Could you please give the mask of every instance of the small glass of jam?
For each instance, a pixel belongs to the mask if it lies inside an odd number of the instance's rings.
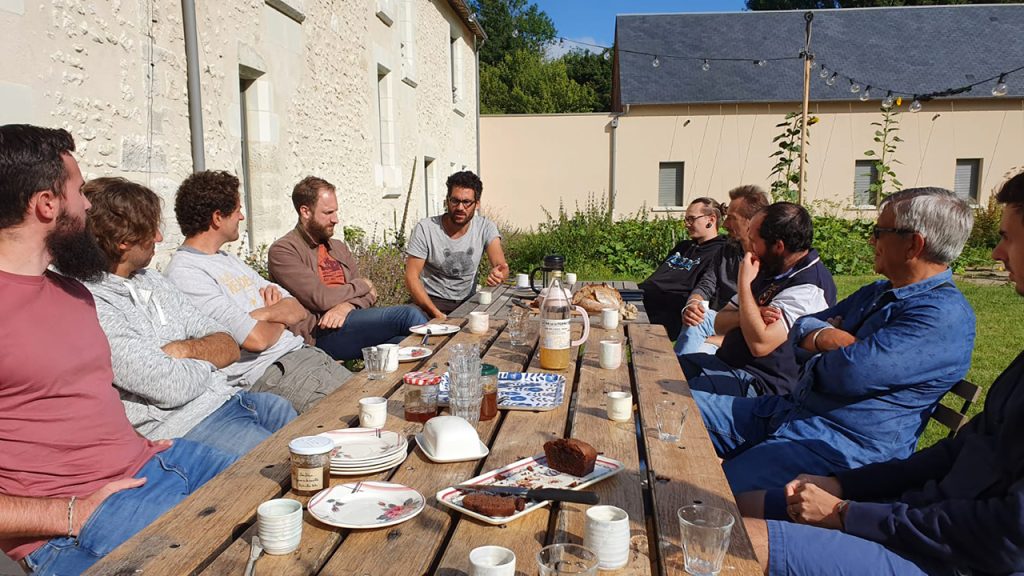
[[[481,377],[482,399],[480,413],[480,420],[485,421],[494,418],[498,412],[498,369],[494,365],[488,364],[481,364]]]
[[[438,393],[441,376],[432,372],[421,371],[407,373],[403,378],[404,382],[404,416],[406,421],[424,423],[438,414]]]
[[[335,447],[334,442],[329,438],[321,436],[306,436],[293,439],[289,444],[291,467],[291,484],[293,492],[298,495],[311,496],[329,487],[330,479],[330,455]]]

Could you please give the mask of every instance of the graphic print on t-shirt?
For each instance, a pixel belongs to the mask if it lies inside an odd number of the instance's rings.
[[[330,255],[325,245],[321,244],[318,249],[318,271],[321,279],[325,285],[342,285],[346,284],[346,278],[344,270],[340,262]]]
[[[445,257],[444,261],[441,266],[442,273],[450,277],[461,277],[467,275],[474,275],[475,263],[473,258],[474,248],[471,247],[464,251],[454,251],[448,248],[444,249],[443,253]]]

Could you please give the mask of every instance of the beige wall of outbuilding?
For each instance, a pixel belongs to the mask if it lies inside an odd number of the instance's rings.
[[[196,3],[206,167],[242,174],[241,80],[252,80],[245,93],[252,203],[245,207],[254,229],[253,244],[269,243],[295,225],[295,214],[290,201],[291,186],[305,175],[317,174],[338,186],[342,225],[357,225],[380,239],[398,222],[411,192],[407,229],[428,213],[422,164],[425,155],[435,159],[435,176],[442,185],[450,166],[476,168],[476,86],[474,37],[445,0],[227,0]],[[0,52],[5,55],[0,77],[0,123],[28,123],[69,129],[76,138],[78,159],[86,176],[119,175],[149,185],[165,199],[164,254],[182,240],[172,212],[175,187],[192,171],[182,10],[180,0],[123,0],[115,2],[50,1],[0,2]],[[381,166],[377,86],[380,67],[390,68],[393,152],[389,166]],[[461,53],[456,74],[461,83],[460,100],[453,104],[450,41],[456,37]],[[290,10],[305,17],[301,22],[285,13]]]
[[[787,113],[798,110],[798,104],[731,104],[690,106],[634,106],[618,118],[618,128],[613,128],[613,114],[498,116],[484,116],[481,121],[481,166],[487,210],[513,225],[526,228],[544,221],[544,210],[557,214],[560,203],[570,210],[584,206],[590,197],[608,200],[611,187],[612,141],[614,137],[615,213],[621,215],[644,211],[681,216],[681,209],[658,208],[658,171],[660,162],[684,162],[684,204],[704,195],[725,201],[728,190],[741,184],[758,184],[769,190],[775,145],[772,141]],[[893,168],[904,187],[933,185],[953,189],[956,159],[981,159],[979,204],[985,204],[1008,170],[1024,165],[1024,99],[987,100],[928,101],[921,112],[898,115],[900,138]],[[882,121],[877,103],[811,103],[811,114],[820,120],[810,128],[806,200],[838,215],[874,217],[875,209],[861,210],[853,206],[854,161],[871,159],[863,151],[879,149],[871,123]]]

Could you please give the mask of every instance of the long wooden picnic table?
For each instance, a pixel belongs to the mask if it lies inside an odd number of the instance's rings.
[[[536,574],[535,554],[545,545],[558,542],[582,543],[586,505],[553,503],[504,526],[488,525],[439,505],[434,495],[440,490],[525,457],[541,454],[543,442],[556,437],[574,437],[594,445],[599,452],[625,463],[624,471],[588,488],[600,494],[601,502],[625,509],[631,520],[631,554],[627,566],[611,574],[684,575],[676,510],[687,503],[706,503],[739,513],[664,329],[635,320],[608,331],[592,324],[590,336],[566,371],[566,400],[556,409],[543,412],[501,411],[496,419],[480,423],[476,430],[491,452],[481,461],[435,464],[411,440],[409,457],[393,470],[365,476],[332,476],[332,485],[365,480],[386,480],[414,488],[426,498],[427,506],[416,518],[394,526],[369,530],[346,530],[324,525],[305,512],[301,545],[295,552],[280,556],[263,555],[256,567],[260,574],[291,575],[468,575],[470,550],[490,543],[512,549],[517,557],[517,574]],[[255,511],[260,502],[283,496],[305,502],[309,499],[291,494],[288,443],[292,438],[358,425],[358,399],[368,396],[389,397],[386,428],[412,437],[423,426],[403,420],[401,377],[406,372],[436,363],[443,367],[452,343],[478,343],[485,351],[483,360],[505,371],[540,371],[535,346],[513,347],[504,329],[512,288],[498,287],[490,305],[467,304],[463,312],[483,307],[491,313],[491,329],[481,336],[462,331],[451,336],[431,336],[432,357],[405,365],[382,380],[369,380],[359,372],[327,398],[283,428],[175,508],[98,562],[87,574],[210,575],[242,574],[249,555],[249,543],[255,532]],[[664,399],[687,405],[689,414],[680,443],[658,440],[654,405]],[[736,522],[723,575],[759,575],[760,570],[741,522]],[[636,403],[633,420],[619,424],[606,419],[605,393],[614,390],[631,391]],[[605,370],[598,367],[599,340],[625,337],[630,351],[619,370]],[[451,315],[446,323],[462,325],[464,320]],[[404,344],[418,344],[421,336],[411,336]]]

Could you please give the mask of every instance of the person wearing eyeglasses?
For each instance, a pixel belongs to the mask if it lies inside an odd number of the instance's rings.
[[[682,312],[688,306],[702,307],[701,301],[710,301],[715,293],[714,276],[708,274],[719,259],[719,254],[727,243],[726,238],[719,235],[719,225],[722,215],[721,205],[713,198],[702,197],[693,200],[689,205],[683,219],[689,237],[676,244],[653,273],[638,286],[643,292],[644,305],[651,324],[659,324],[665,327],[669,337],[675,337],[683,329]]]
[[[866,285],[836,305],[798,319],[791,328],[788,346],[802,366],[791,394],[750,398],[731,397],[696,391],[692,392],[734,493],[780,487],[801,473],[826,475],[876,462],[910,456],[937,402],[968,372],[975,335],[975,316],[969,304],[954,283],[949,265],[960,253],[972,229],[973,215],[969,206],[950,191],[938,188],[919,188],[900,191],[884,200],[871,241],[874,251],[874,270],[886,278]]]
[[[400,343],[409,333],[409,329],[428,320],[418,307],[407,305],[376,308],[377,292],[372,281],[361,275],[355,258],[345,243],[332,237],[339,218],[335,186],[320,177],[308,176],[294,186],[291,199],[299,218],[296,227],[272,244],[268,252],[268,266],[271,276],[306,308],[318,318],[314,333],[316,345],[337,360],[360,359],[362,348],[385,343]]]
[[[502,248],[500,232],[494,222],[477,213],[483,188],[480,178],[471,171],[462,171],[451,175],[446,181],[447,193],[445,201],[447,209],[444,214],[420,220],[413,229],[406,248],[406,262],[405,279],[412,301],[431,317],[443,319],[474,293],[481,256],[486,253],[491,266],[486,281],[487,286],[497,286],[507,279],[509,271]]]

